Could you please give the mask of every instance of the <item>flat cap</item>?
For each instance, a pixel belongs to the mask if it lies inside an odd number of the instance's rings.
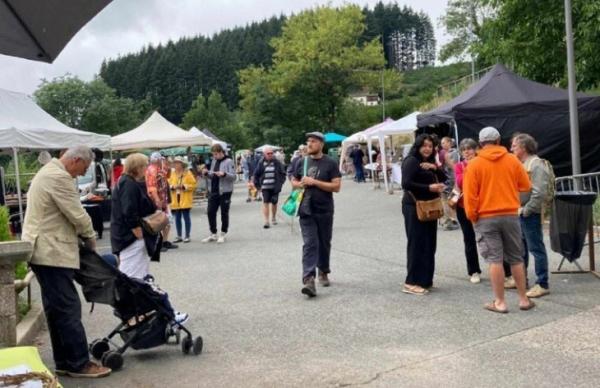
[[[313,132],[306,133],[306,138],[308,138],[312,137],[317,139],[322,142],[324,142],[325,138],[323,134],[321,132],[315,131]]]

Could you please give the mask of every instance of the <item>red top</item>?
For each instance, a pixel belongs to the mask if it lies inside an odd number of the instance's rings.
[[[113,166],[111,187],[114,188],[118,182],[120,177],[122,174],[123,170],[123,166],[121,165]]]

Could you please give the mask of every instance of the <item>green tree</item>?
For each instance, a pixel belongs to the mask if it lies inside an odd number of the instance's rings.
[[[79,129],[99,133],[114,135],[131,129],[138,125],[145,116],[152,109],[148,100],[137,102],[130,99],[118,97],[115,91],[111,88],[101,79],[97,78],[89,82],[85,82],[76,77],[67,75],[56,78],[51,81],[44,80],[34,95],[38,104],[50,114],[66,125]]]
[[[468,55],[473,55],[473,45],[481,39],[483,24],[494,16],[494,7],[486,0],[449,0],[445,15],[440,18],[441,23],[445,26],[447,33],[452,36],[451,41],[447,43],[441,48],[439,57],[440,61],[444,62],[451,58],[456,58],[462,61]]]
[[[240,125],[240,119],[237,114],[229,110],[220,93],[215,90],[206,98],[200,94],[194,102],[191,108],[184,116],[182,126],[186,128],[190,128],[194,126],[201,129],[207,128],[221,139],[233,145],[237,148],[245,147],[247,144],[247,137]]]
[[[335,129],[338,110],[348,96],[349,92],[364,87],[365,70],[383,69],[384,63],[382,47],[378,39],[361,43],[361,38],[365,29],[364,16],[358,6],[346,6],[341,8],[320,7],[303,12],[290,18],[283,27],[282,35],[272,40],[274,50],[273,65],[270,69],[251,67],[240,72],[240,85],[241,105],[244,112],[245,124],[251,134],[270,134],[279,133],[279,139],[264,139],[272,142],[279,140],[293,146],[302,140],[303,133],[309,130],[326,130]]]
[[[517,73],[540,82],[566,85],[566,50],[564,16],[564,3],[560,1],[544,2],[533,0],[486,0],[486,5],[494,7],[496,17],[484,23],[480,41],[473,44],[473,49],[479,59],[486,64],[502,62],[512,65]],[[600,84],[600,30],[597,25],[600,18],[600,3],[596,1],[572,0],[572,7],[575,48],[576,71],[579,89],[590,89]]]

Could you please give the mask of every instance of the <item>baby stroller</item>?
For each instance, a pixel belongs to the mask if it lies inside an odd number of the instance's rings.
[[[112,305],[115,314],[122,322],[107,336],[101,339],[96,339],[89,345],[90,353],[105,366],[115,370],[121,369],[123,362],[122,354],[130,347],[134,349],[146,349],[156,347],[168,343],[171,338],[175,336],[175,343],[181,343],[181,349],[184,354],[192,353],[197,356],[202,352],[203,344],[202,337],[198,336],[194,338],[187,328],[174,320],[175,316],[173,310],[166,299],[166,294],[159,292],[152,284],[136,279],[130,278],[108,263],[97,253],[81,246],[80,251],[80,268],[75,275],[75,280],[81,285],[86,302],[97,303]],[[120,346],[112,340],[118,334],[124,343]],[[181,331],[186,334],[181,340]],[[115,349],[111,350],[111,344]]]

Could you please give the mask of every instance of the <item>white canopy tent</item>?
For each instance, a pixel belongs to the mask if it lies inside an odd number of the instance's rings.
[[[202,130],[197,129],[199,128],[193,127],[194,128],[202,133],[213,141],[213,144],[220,144],[224,150],[228,150],[229,149],[228,144],[220,139],[213,133],[208,129],[206,128]]]
[[[205,145],[211,145],[217,143],[219,143],[218,142],[208,136],[201,131],[196,127],[194,126],[187,131],[195,136],[200,136],[205,138],[208,144]]]
[[[181,146],[208,145],[212,145],[212,141],[206,137],[208,136],[191,133],[182,129],[168,121],[155,110],[146,121],[136,128],[124,133],[111,138],[112,150],[126,150],[148,148],[165,148]]]
[[[31,97],[21,93],[0,89],[0,148],[45,149],[61,149],[76,145],[83,145],[104,150],[110,149],[110,136],[83,131],[66,126],[39,107]]]
[[[76,129],[67,126],[57,120],[38,106],[30,96],[21,93],[0,89],[0,149],[11,149],[15,166],[16,184],[21,224],[23,220],[23,206],[19,175],[18,149],[34,149],[41,150],[66,148],[77,145],[83,145],[104,150],[110,149],[110,136],[97,134]]]
[[[360,131],[353,134],[342,141],[342,145],[340,154],[340,158],[339,165],[340,171],[344,172],[342,167],[345,159],[348,148],[356,144],[362,144],[367,143],[368,137],[365,131]]]
[[[421,113],[417,111],[405,116],[398,120],[385,123],[385,124],[376,128],[369,133],[368,144],[369,154],[371,154],[372,142],[374,138],[378,140],[382,157],[382,169],[384,172],[384,180],[386,192],[389,192],[389,184],[387,174],[387,155],[385,149],[385,143],[384,139],[386,136],[408,134],[412,134],[417,128],[417,116]]]
[[[195,126],[191,128],[190,128],[189,132],[195,135],[201,135],[205,137],[210,141],[211,141],[211,145],[216,144],[220,144],[225,151],[228,147],[226,142],[222,141],[215,137],[212,137],[202,131],[196,127]]]

